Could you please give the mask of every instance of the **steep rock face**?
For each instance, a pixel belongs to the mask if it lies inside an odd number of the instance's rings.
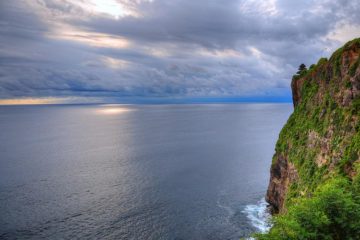
[[[294,112],[290,117],[280,134],[272,164],[270,181],[266,198],[275,213],[286,211],[286,203],[299,196],[311,196],[312,191],[322,182],[327,181],[332,175],[346,175],[351,178],[358,174],[354,166],[360,162],[360,120],[360,39],[355,39],[336,51],[329,60],[322,59],[308,70],[294,76],[291,84],[293,95]]]
[[[271,204],[273,212],[279,212],[279,210],[283,208],[285,197],[289,184],[297,180],[298,176],[297,172],[294,165],[288,161],[285,157],[280,155],[276,157],[276,162],[272,165],[271,170],[271,180],[268,189],[266,198],[267,202]]]

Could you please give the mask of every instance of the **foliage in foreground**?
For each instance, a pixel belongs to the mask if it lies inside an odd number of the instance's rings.
[[[360,178],[358,177],[352,185],[346,178],[336,178],[318,187],[313,196],[294,199],[294,201],[288,209],[286,213],[273,217],[274,226],[269,233],[255,235],[258,240],[287,240],[291,239],[296,240],[355,240],[360,239]]]

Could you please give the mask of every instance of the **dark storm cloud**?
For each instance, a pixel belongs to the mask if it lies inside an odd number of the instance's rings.
[[[105,0],[72,1],[68,0],[19,0],[0,2],[0,98],[72,96],[106,97],[214,97],[263,96],[289,96],[289,85],[291,76],[301,61],[310,64],[352,38],[360,35],[360,2],[344,0],[294,1],[276,0],[265,1],[245,0],[212,1],[206,0],[189,1],[185,0],[153,0],[125,1]],[[118,16],[115,7],[119,7]]]

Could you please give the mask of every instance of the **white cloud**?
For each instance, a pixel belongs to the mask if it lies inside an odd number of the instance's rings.
[[[111,57],[103,56],[101,59],[101,60],[104,64],[106,66],[112,69],[118,70],[119,69],[124,69],[128,67],[130,63],[127,61],[119,59],[116,59]]]
[[[89,32],[82,30],[77,29],[68,25],[61,24],[57,24],[53,26],[53,30],[47,33],[46,32],[46,36],[55,40],[64,40],[82,43],[90,46],[106,48],[128,48],[131,46],[131,42],[127,39],[123,37],[117,35],[105,34],[103,33]]]
[[[327,35],[326,37],[330,39],[331,40],[337,41],[343,44],[350,40],[351,39],[357,38],[360,37],[360,25],[354,25],[346,24],[340,23],[342,24],[337,24],[336,28]]]

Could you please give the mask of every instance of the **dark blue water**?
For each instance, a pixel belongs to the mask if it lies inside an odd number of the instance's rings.
[[[0,239],[218,239],[238,239],[256,230],[244,210],[247,205],[257,203],[264,195],[268,184],[269,170],[276,140],[280,130],[292,110],[292,106],[287,104],[235,104],[213,105],[102,105],[80,106],[1,106],[0,112]]]

